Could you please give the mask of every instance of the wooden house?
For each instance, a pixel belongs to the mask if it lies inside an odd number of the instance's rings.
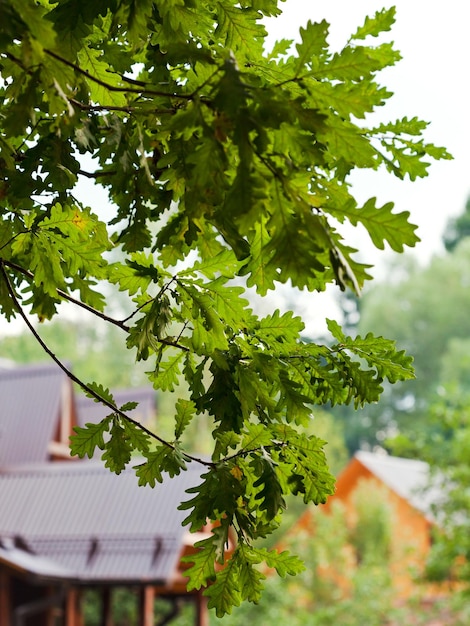
[[[393,457],[383,453],[374,453],[361,451],[356,453],[342,473],[338,476],[335,493],[322,508],[325,512],[332,512],[334,507],[340,505],[344,510],[346,522],[351,529],[358,523],[357,496],[360,489],[362,498],[370,499],[371,506],[379,497],[386,504],[390,514],[390,570],[391,578],[397,597],[408,597],[416,588],[416,581],[423,572],[424,565],[431,546],[433,528],[436,522],[433,512],[433,504],[437,504],[442,495],[438,487],[430,488],[430,475],[429,466],[423,461]],[[301,529],[312,535],[315,533],[315,514],[310,508],[300,519],[292,531],[293,535]]]
[[[130,469],[117,476],[104,468],[100,460],[71,461],[67,446],[73,425],[103,417],[91,404],[76,402],[70,380],[56,366],[42,366],[0,369],[0,626],[84,626],[82,599],[86,590],[97,590],[101,597],[101,626],[112,626],[113,589],[123,587],[139,590],[139,626],[154,626],[154,597],[162,597],[168,600],[173,615],[183,601],[195,604],[195,625],[207,624],[207,609],[200,594],[188,594],[181,557],[193,550],[193,542],[201,537],[190,536],[181,525],[186,513],[178,510],[178,504],[189,496],[184,491],[200,482],[201,467],[191,466],[179,476],[156,485],[155,489],[138,487],[135,473]],[[138,390],[145,407],[149,397],[145,390]]]

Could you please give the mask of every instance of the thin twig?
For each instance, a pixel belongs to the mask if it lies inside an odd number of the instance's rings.
[[[77,171],[77,174],[84,176],[91,179],[97,179],[103,177],[111,176],[117,174],[117,171],[113,171],[101,172],[100,171],[94,172],[89,172],[81,169]]]
[[[108,407],[114,413],[140,429],[146,434],[153,439],[173,450],[177,447],[156,434],[137,421],[130,417],[111,402],[104,398],[92,388],[72,373],[56,355],[52,351],[42,339],[28,318],[19,302],[5,269],[6,262],[0,259],[0,270],[3,276],[9,294],[18,312],[26,325],[34,337],[42,348],[65,374],[83,390],[90,396],[102,404]],[[215,464],[183,452],[183,456],[187,460],[196,462],[205,466],[211,467]]]
[[[151,298],[150,299],[141,305],[138,306],[132,313],[122,320],[121,321],[122,324],[124,324],[128,321],[132,319],[134,317],[144,308],[154,300],[155,299]]]
[[[243,448],[237,452],[229,456],[227,456],[222,459],[224,463],[236,460],[238,458],[242,458],[248,456],[249,454],[258,452],[264,450],[272,450],[270,449],[278,450],[284,448],[289,445],[287,441],[273,441],[272,444],[261,446],[254,448],[247,449]]]
[[[115,326],[128,333],[130,330],[130,327],[124,323],[132,318],[139,310],[156,298],[150,300],[129,316],[123,320],[117,320],[75,298],[66,292],[58,288],[56,288],[57,295],[63,299],[85,310],[91,314]],[[30,272],[13,262],[4,260],[0,260],[1,263],[6,266],[19,272],[29,280],[34,281],[34,275]],[[190,349],[176,341],[172,341],[171,339],[157,338],[157,341],[161,344],[179,349],[186,352]]]
[[[68,98],[68,100],[71,104],[84,111],[95,111],[99,112],[104,111],[113,111],[124,112],[130,114],[132,114],[139,110],[139,106],[131,106],[103,105],[85,104],[73,98]],[[151,110],[155,115],[174,114],[177,109],[171,108],[156,108]]]
[[[149,95],[153,96],[177,98],[185,100],[191,100],[194,98],[194,94],[185,94],[171,93],[147,88],[137,89],[112,85],[94,76],[76,64],[45,48],[45,53],[67,66],[71,68],[78,73],[84,76],[93,82],[112,92],[125,93],[131,93],[139,95]]]
[[[104,313],[95,309],[92,307],[75,298],[66,292],[56,287],[56,292],[61,298],[74,304],[105,321],[118,327],[127,332],[131,329],[122,322],[110,317]],[[1,264],[21,273],[25,277],[34,282],[34,275],[29,271],[13,262],[2,259]]]
[[[19,236],[23,234],[27,234],[28,231],[21,231],[12,236],[9,240],[7,240],[5,244],[3,244],[0,248],[0,250],[2,250],[8,246]]]

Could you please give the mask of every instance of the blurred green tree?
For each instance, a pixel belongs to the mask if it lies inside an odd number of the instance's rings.
[[[265,624],[275,621],[279,623],[288,623],[292,626],[364,626],[383,626],[385,620],[394,614],[394,593],[390,583],[390,551],[389,532],[392,521],[392,512],[380,489],[374,491],[369,488],[358,492],[356,498],[360,513],[355,521],[348,520],[344,506],[337,501],[328,513],[320,509],[315,510],[313,516],[313,528],[311,532],[303,531],[289,533],[283,541],[283,545],[303,555],[307,570],[286,584],[271,575],[268,579],[266,592],[256,608],[248,605],[235,609],[232,616],[224,617],[224,624],[231,626],[243,626],[248,623]],[[213,619],[211,623],[215,626],[220,621]]]
[[[447,225],[443,237],[444,244],[447,251],[452,252],[459,243],[461,241],[466,238],[470,237],[470,196],[466,203],[464,212],[456,218],[452,218]]]
[[[450,253],[434,257],[426,267],[408,263],[398,269],[398,282],[378,283],[367,292],[361,301],[360,318],[356,331],[363,333],[370,329],[375,335],[396,336],[398,346],[413,355],[416,378],[396,387],[386,384],[380,404],[367,406],[353,415],[346,409],[343,420],[347,440],[352,430],[356,444],[383,444],[385,439],[400,432],[416,435],[420,430],[428,426],[428,409],[440,385],[451,377],[459,376],[462,382],[468,381],[468,352],[466,348],[470,334],[470,241],[467,237]]]

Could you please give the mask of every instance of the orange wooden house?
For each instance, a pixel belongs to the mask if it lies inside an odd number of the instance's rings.
[[[0,368],[0,626],[84,626],[82,598],[88,589],[98,592],[101,598],[101,626],[113,626],[113,590],[118,587],[132,589],[138,597],[138,626],[155,626],[154,598],[163,597],[171,607],[164,624],[177,614],[182,603],[194,603],[195,625],[203,626],[208,624],[207,605],[199,593],[188,593],[182,557],[194,550],[193,543],[202,537],[188,534],[181,524],[187,513],[178,510],[179,503],[188,498],[185,490],[200,483],[201,468],[192,464],[180,475],[156,485],[154,489],[138,487],[136,474],[130,469],[117,476],[105,468],[100,460],[71,460],[67,444],[73,425],[104,418],[93,402],[76,401],[70,380],[54,365]],[[152,408],[148,390],[133,390],[128,399],[138,398],[143,415],[132,414],[134,418],[145,419]]]
[[[358,518],[356,497],[359,489],[371,502],[379,497],[386,503],[391,515],[390,552],[390,572],[393,586],[398,598],[411,595],[416,588],[416,581],[423,572],[425,562],[431,546],[433,528],[436,522],[432,507],[440,501],[441,493],[438,488],[430,488],[430,475],[429,466],[423,461],[395,457],[382,453],[374,453],[361,451],[356,453],[342,473],[338,476],[335,493],[321,509],[331,513],[334,507],[339,504],[344,508],[346,521],[352,529],[357,522]],[[293,530],[294,534],[301,529],[314,535],[315,531],[314,511],[310,509],[300,519]]]

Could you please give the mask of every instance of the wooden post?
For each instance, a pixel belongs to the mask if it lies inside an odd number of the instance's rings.
[[[207,598],[200,593],[197,593],[196,598],[196,615],[195,626],[209,626],[209,615],[207,605]]]
[[[81,589],[72,587],[66,590],[65,607],[65,626],[84,626],[82,603],[82,593]]]
[[[11,622],[10,590],[10,582],[8,574],[5,570],[0,570],[0,626],[8,626]]]
[[[66,590],[65,607],[65,626],[77,626],[77,620],[76,622],[77,612],[77,592],[75,588],[70,588]]]
[[[75,626],[85,626],[83,610],[83,588],[75,588],[76,598],[75,604],[76,608],[76,622]]]
[[[139,591],[139,626],[154,626],[154,608],[155,590],[153,586],[143,586]]]
[[[112,609],[112,592],[111,588],[107,587],[102,590],[102,605],[101,626],[113,626]]]

